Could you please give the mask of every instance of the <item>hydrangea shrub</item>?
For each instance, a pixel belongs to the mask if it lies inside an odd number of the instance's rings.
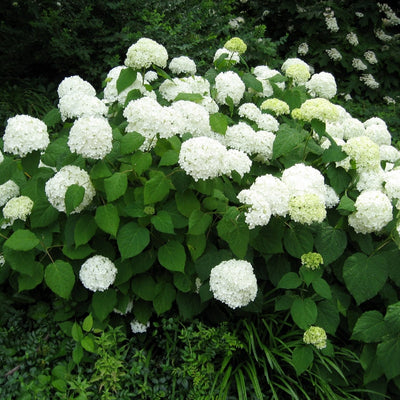
[[[336,81],[331,73],[313,73],[303,59],[287,59],[279,72],[261,64],[250,69],[244,61],[246,46],[238,37],[228,42],[227,49],[218,50],[212,66],[204,76],[196,76],[195,62],[187,57],[168,62],[167,49],[146,37],[129,47],[125,65],[114,68],[107,76],[103,92],[98,97],[87,82],[76,76],[67,77],[59,86],[59,105],[41,121],[23,115],[9,119],[3,139],[0,168],[1,230],[0,234],[1,252],[0,281],[5,292],[52,302],[59,323],[91,314],[97,327],[117,318],[131,325],[134,332],[144,332],[155,317],[172,311],[187,319],[206,313],[228,317],[236,312],[261,314],[266,311],[289,314],[294,326],[304,332],[292,361],[297,372],[311,365],[315,350],[331,355],[342,345],[339,337],[365,344],[363,348],[366,383],[382,377],[400,379],[399,306],[400,267],[399,260],[400,152],[392,144],[385,121],[375,117],[363,122],[353,118],[343,107],[335,105]],[[371,376],[376,356],[380,366]],[[307,353],[307,365],[302,361],[301,352]]]

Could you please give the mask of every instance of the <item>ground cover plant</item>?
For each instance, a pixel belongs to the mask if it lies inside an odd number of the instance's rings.
[[[101,93],[77,75],[67,77],[58,85],[58,106],[41,119],[19,114],[9,119],[1,142],[0,193],[2,211],[0,241],[2,248],[0,278],[3,294],[14,300],[42,304],[58,326],[74,340],[70,363],[39,379],[44,383],[50,382],[60,398],[71,388],[76,398],[93,397],[91,385],[97,382],[104,398],[121,398],[122,385],[114,371],[123,371],[130,346],[124,347],[127,333],[143,336],[145,353],[135,353],[138,374],[133,389],[144,376],[142,398],[153,398],[142,370],[163,350],[167,349],[166,369],[173,362],[174,377],[158,384],[192,398],[322,398],[380,398],[399,395],[400,381],[399,302],[400,271],[396,262],[399,255],[399,154],[385,121],[375,116],[361,122],[335,103],[337,85],[334,76],[324,71],[314,71],[300,58],[288,58],[278,69],[246,63],[247,44],[235,36],[216,51],[210,68],[201,76],[193,60],[185,56],[169,58],[166,47],[145,37],[128,47],[124,63],[109,70]],[[67,384],[64,378],[97,354],[91,381]],[[187,347],[176,347],[176,341],[187,343]],[[173,315],[170,323],[160,318]],[[157,331],[163,338],[157,346]],[[179,321],[185,324],[179,333]],[[132,372],[125,379],[135,379]]]

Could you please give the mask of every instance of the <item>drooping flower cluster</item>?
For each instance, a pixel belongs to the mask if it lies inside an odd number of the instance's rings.
[[[84,196],[82,202],[71,213],[79,213],[86,207],[89,205],[95,195],[95,189],[90,179],[89,175],[85,170],[73,165],[68,165],[63,167],[51,178],[45,183],[45,192],[50,204],[60,212],[66,212],[65,197],[68,188],[72,185],[79,185],[85,189]]]
[[[297,50],[298,54],[303,56],[307,54],[309,50],[309,47],[307,43],[304,42],[299,45]]]
[[[210,289],[214,296],[214,298],[224,303],[233,309],[246,306],[256,298],[258,288],[257,285],[257,280],[254,273],[252,265],[248,261],[231,259],[231,260],[224,261],[212,268],[210,275]]]
[[[3,138],[4,144],[3,148],[5,152],[24,157],[29,153],[39,150],[45,150],[50,142],[46,124],[39,119],[26,115],[18,115],[8,119]]]
[[[332,49],[327,49],[326,52],[330,58],[334,61],[340,61],[342,58],[342,56],[340,52],[335,48],[330,48]]]
[[[108,258],[104,256],[99,255],[95,255],[85,261],[82,265],[79,272],[79,277],[84,287],[94,292],[107,290],[114,282],[117,274],[117,269],[112,261]]]
[[[378,61],[374,52],[372,51],[366,51],[364,54],[365,59],[371,64],[377,64],[378,62]]]
[[[364,82],[364,84],[368,87],[372,89],[376,89],[380,86],[379,82],[376,81],[372,74],[362,74],[360,78],[360,81]]]
[[[339,29],[339,25],[338,27],[337,21],[334,15],[334,11],[329,8],[326,8],[324,15],[327,28],[330,32],[337,32]]]
[[[303,339],[304,343],[313,345],[318,349],[322,349],[326,348],[327,344],[327,336],[325,331],[323,328],[316,326],[311,326],[310,328],[306,330],[303,336]]]
[[[353,68],[357,70],[358,71],[363,71],[367,69],[368,68],[361,59],[357,58],[353,58],[352,63]]]
[[[357,35],[353,32],[346,34],[346,40],[353,46],[357,46],[359,43]]]
[[[147,69],[153,64],[161,68],[165,68],[167,64],[168,56],[167,50],[163,46],[151,39],[147,38],[141,38],[134,44],[129,47],[126,56],[125,62],[124,62],[127,67],[131,67],[135,70]]]

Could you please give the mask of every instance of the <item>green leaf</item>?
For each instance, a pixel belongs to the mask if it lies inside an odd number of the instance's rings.
[[[128,132],[127,134],[123,136],[120,142],[121,142],[121,154],[128,154],[132,153],[140,148],[140,147],[144,142],[145,138],[140,134],[136,132]]]
[[[131,222],[122,226],[119,231],[117,237],[117,242],[118,248],[121,254],[122,259],[125,259],[133,257],[141,253],[146,247],[150,241],[150,235],[149,231],[145,228],[140,226],[135,222]]]
[[[389,305],[385,317],[385,321],[387,324],[388,329],[395,334],[399,332],[400,332],[400,302],[397,302],[397,303]]]
[[[339,229],[336,229],[328,224],[324,223],[318,226],[315,238],[315,245],[317,252],[321,254],[323,258],[324,265],[328,265],[339,258],[343,253],[347,246],[347,236],[345,232]]]
[[[170,183],[169,179],[165,175],[165,174],[160,171],[153,175],[151,179],[146,182],[144,188],[144,205],[156,203],[164,199],[168,195],[170,188]]]
[[[158,259],[161,265],[168,269],[168,270],[173,271],[184,272],[185,265],[186,261],[186,255],[185,250],[182,244],[176,241],[169,241],[158,249]]]
[[[92,330],[93,326],[93,318],[91,314],[89,314],[84,320],[82,326],[83,330],[86,332],[90,332]]]
[[[53,127],[57,124],[61,122],[62,122],[61,115],[61,114],[58,108],[54,108],[51,110],[46,114],[45,115],[42,120],[47,126],[48,128],[52,128]]]
[[[147,274],[142,274],[134,277],[131,284],[132,290],[138,297],[142,299],[147,301],[151,301],[154,299],[156,292],[156,283],[151,275]]]
[[[347,157],[347,154],[343,151],[341,147],[336,144],[332,138],[331,143],[329,148],[325,150],[322,156],[322,162],[326,163],[335,162],[341,161]]]
[[[278,288],[289,289],[294,289],[298,287],[302,284],[302,281],[297,273],[293,272],[289,272],[282,276],[277,286]]]
[[[206,232],[210,225],[212,221],[212,216],[208,214],[203,213],[201,210],[192,210],[194,211],[190,214],[189,221],[189,228],[188,233],[192,235],[200,235]]]
[[[75,282],[75,276],[71,265],[68,263],[61,260],[56,260],[54,263],[50,264],[46,267],[45,274],[45,281],[49,288],[55,293],[64,299],[68,299],[74,286]]]
[[[36,235],[32,232],[28,230],[21,229],[17,230],[5,241],[4,245],[12,250],[21,251],[28,251],[36,247],[40,242]]]
[[[76,184],[71,184],[68,188],[65,194],[65,199],[66,213],[69,214],[73,211],[81,204],[84,197],[85,191],[84,187],[81,186]]]
[[[304,299],[297,297],[293,302],[291,308],[291,315],[294,321],[301,329],[306,330],[312,325],[316,322],[318,312],[317,307],[314,301],[309,298]]]
[[[373,343],[382,341],[382,339],[387,333],[387,328],[384,319],[383,315],[379,312],[375,310],[371,310],[364,313],[359,317],[354,327],[351,339],[354,340],[358,340],[367,343]]]
[[[346,195],[343,195],[337,207],[338,212],[342,215],[348,215],[356,211],[355,202]]]
[[[75,248],[75,246],[72,246],[64,245],[62,251],[64,255],[71,259],[76,260],[83,259],[90,255],[94,250],[87,244]]]
[[[311,122],[311,126],[314,131],[318,134],[320,140],[323,136],[326,136],[326,123],[316,119],[312,119]]]
[[[151,217],[151,222],[155,228],[156,229],[160,232],[172,234],[174,234],[174,227],[172,219],[170,215],[167,211],[161,210],[155,215]]]
[[[90,171],[90,178],[94,180],[103,178],[107,178],[111,176],[112,172],[111,171],[103,159],[95,163]]]
[[[152,63],[152,68],[156,71],[159,76],[163,78],[168,80],[172,80],[172,78],[163,70],[157,66],[153,64]]]
[[[76,343],[75,347],[72,353],[72,357],[75,364],[79,364],[83,358],[83,349],[80,343]]]
[[[290,255],[294,257],[299,258],[304,254],[312,251],[313,249],[314,241],[313,236],[309,228],[305,226],[298,224],[294,224],[291,228],[287,229],[284,235],[284,246],[287,251]]]
[[[370,299],[376,295],[385,283],[388,276],[388,269],[387,260],[383,254],[368,257],[362,253],[355,253],[346,259],[343,268],[343,277],[347,288],[358,304]]]
[[[194,102],[199,103],[203,100],[203,96],[201,94],[197,93],[179,93],[174,100],[174,102],[181,100],[190,101]]]
[[[275,159],[290,152],[303,142],[305,139],[305,134],[295,129],[290,127],[286,124],[281,124],[280,129],[276,132],[276,136],[273,145],[273,158]]]
[[[112,204],[107,204],[102,206],[97,207],[95,215],[95,221],[98,227],[103,230],[103,231],[112,235],[116,237],[120,221],[120,219],[117,208]]]
[[[189,277],[183,273],[179,272],[177,272],[173,274],[173,282],[175,287],[182,292],[188,292],[190,291],[192,287],[192,283]]]
[[[179,212],[184,216],[189,218],[193,210],[200,210],[200,203],[195,194],[192,190],[187,190],[183,192],[177,192],[175,195],[176,206]]]
[[[43,271],[44,269],[42,264],[38,262],[33,262],[29,267],[30,274],[20,274],[18,277],[18,291],[20,292],[26,290],[31,290],[40,284],[43,280]]]
[[[31,226],[33,229],[36,228],[46,227],[48,226],[58,219],[59,215],[59,211],[54,208],[48,201],[47,198],[42,200],[42,198],[35,202],[30,216]]]
[[[177,164],[179,159],[179,151],[178,151],[174,149],[169,149],[171,150],[167,150],[161,157],[160,161],[158,165],[161,166],[169,166]]]
[[[74,232],[74,236],[75,244],[78,248],[81,245],[86,244],[94,236],[97,229],[97,225],[92,215],[86,214],[82,214],[79,218],[75,226]]]
[[[340,194],[344,192],[344,190],[348,187],[350,182],[351,182],[351,176],[342,168],[337,168],[332,164],[331,163],[326,170],[326,175],[329,179],[330,186],[334,189],[336,193]]]
[[[30,176],[34,175],[38,169],[38,167],[41,155],[40,151],[34,151],[29,153],[24,157],[22,158],[21,162],[23,170]]]
[[[249,73],[244,73],[241,77],[242,80],[245,84],[247,88],[251,88],[255,90],[257,92],[263,92],[263,88],[262,84],[253,74]]]
[[[202,306],[200,298],[198,294],[192,293],[187,293],[177,292],[176,299],[179,311],[180,316],[181,316],[186,320],[191,320],[194,316],[199,314],[203,310],[204,306]]]
[[[320,278],[313,280],[312,283],[313,288],[317,294],[326,299],[331,299],[332,295],[331,290],[329,285],[324,279]]]
[[[150,153],[146,152],[144,153],[139,151],[132,155],[131,159],[131,163],[134,170],[139,176],[144,172],[149,169],[152,163],[152,157]]]
[[[336,300],[323,300],[319,301],[317,306],[318,314],[317,319],[315,325],[321,327],[328,333],[334,335],[339,325],[340,321],[340,317],[339,312],[336,305]]]
[[[161,285],[161,289],[155,297],[153,301],[153,305],[155,310],[158,315],[170,310],[174,301],[176,297],[176,291],[172,284],[168,283],[164,283]]]
[[[104,180],[104,186],[106,193],[108,203],[111,202],[119,198],[124,195],[127,189],[128,185],[128,181],[127,174],[118,172],[109,177]]]
[[[186,245],[189,251],[193,261],[194,261],[200,257],[204,252],[206,248],[207,243],[207,239],[205,234],[201,234],[203,235],[187,235],[186,238]]]
[[[92,335],[88,335],[84,337],[83,338],[80,343],[84,350],[94,353],[96,348],[94,339]]]
[[[137,71],[136,71],[131,68],[124,68],[126,69],[122,69],[116,83],[116,87],[119,94],[120,93],[124,90],[130,86],[136,81],[137,77]]]
[[[301,278],[303,279],[307,286],[308,286],[315,280],[320,279],[323,273],[323,269],[319,268],[315,270],[313,270],[304,266],[301,266],[299,270]]]
[[[225,114],[219,113],[213,113],[215,114],[210,114],[209,120],[211,128],[213,131],[222,135],[225,135],[228,125],[228,120]]]
[[[292,362],[296,371],[297,375],[299,375],[305,371],[306,371],[313,361],[314,357],[312,348],[309,346],[300,346],[295,348],[292,354]]]
[[[92,300],[92,305],[94,313],[100,321],[104,321],[107,317],[113,310],[117,303],[117,298],[116,291],[112,289],[107,290],[102,292],[94,292]]]
[[[124,107],[126,107],[129,103],[130,101],[139,99],[139,98],[143,97],[143,95],[139,89],[133,89],[129,91],[127,95],[124,103]]]
[[[388,380],[400,375],[400,340],[398,336],[378,344],[377,351],[377,358],[383,369],[386,376]]]
[[[82,329],[78,323],[76,322],[74,322],[71,329],[71,335],[73,339],[77,342],[81,342],[81,341],[83,338],[83,334]]]

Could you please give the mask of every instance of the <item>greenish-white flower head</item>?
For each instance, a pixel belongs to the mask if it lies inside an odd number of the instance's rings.
[[[227,50],[241,54],[245,53],[246,49],[247,51],[247,46],[242,39],[238,38],[239,37],[234,37],[227,41],[224,46]]]
[[[325,219],[326,215],[326,210],[324,202],[320,199],[322,198],[316,194],[312,193],[305,193],[305,194],[293,196],[289,201],[289,214],[292,220],[299,223],[304,224],[321,223]]]
[[[321,254],[314,252],[308,252],[310,253],[306,253],[301,256],[301,262],[303,266],[309,269],[314,270],[318,269],[323,263],[323,258]]]
[[[153,40],[148,38],[140,38],[136,43],[129,47],[126,55],[125,64],[128,67],[130,67],[136,70],[147,69],[153,65],[155,65],[161,68],[165,68],[167,64],[168,56],[167,49]]]
[[[311,326],[309,329],[304,332],[303,339],[304,343],[313,345],[318,349],[322,349],[326,348],[327,342],[327,336],[325,331],[323,328],[315,326]]]
[[[357,137],[351,138],[341,147],[356,164],[356,168],[361,169],[373,169],[378,167],[380,163],[380,154],[379,145],[377,144],[367,136],[361,136]]]
[[[275,98],[271,98],[264,101],[260,106],[261,110],[270,110],[274,112],[277,116],[284,114],[289,114],[290,110],[289,105],[285,102],[279,99]]]
[[[4,228],[11,225],[18,219],[25,221],[31,213],[34,203],[29,197],[25,196],[20,196],[18,197],[14,197],[8,201],[5,205],[3,209],[3,216],[7,223],[1,227]]]
[[[336,122],[339,118],[339,112],[335,105],[328,100],[324,98],[315,98],[307,100],[302,104],[300,108],[294,109],[291,114],[294,119],[299,119],[310,122],[313,119],[317,119],[323,122]]]
[[[290,78],[292,79],[294,84],[298,85],[302,85],[306,83],[310,78],[310,74],[309,69],[306,65],[300,64],[294,64],[289,66],[288,66],[285,72],[286,77]]]

